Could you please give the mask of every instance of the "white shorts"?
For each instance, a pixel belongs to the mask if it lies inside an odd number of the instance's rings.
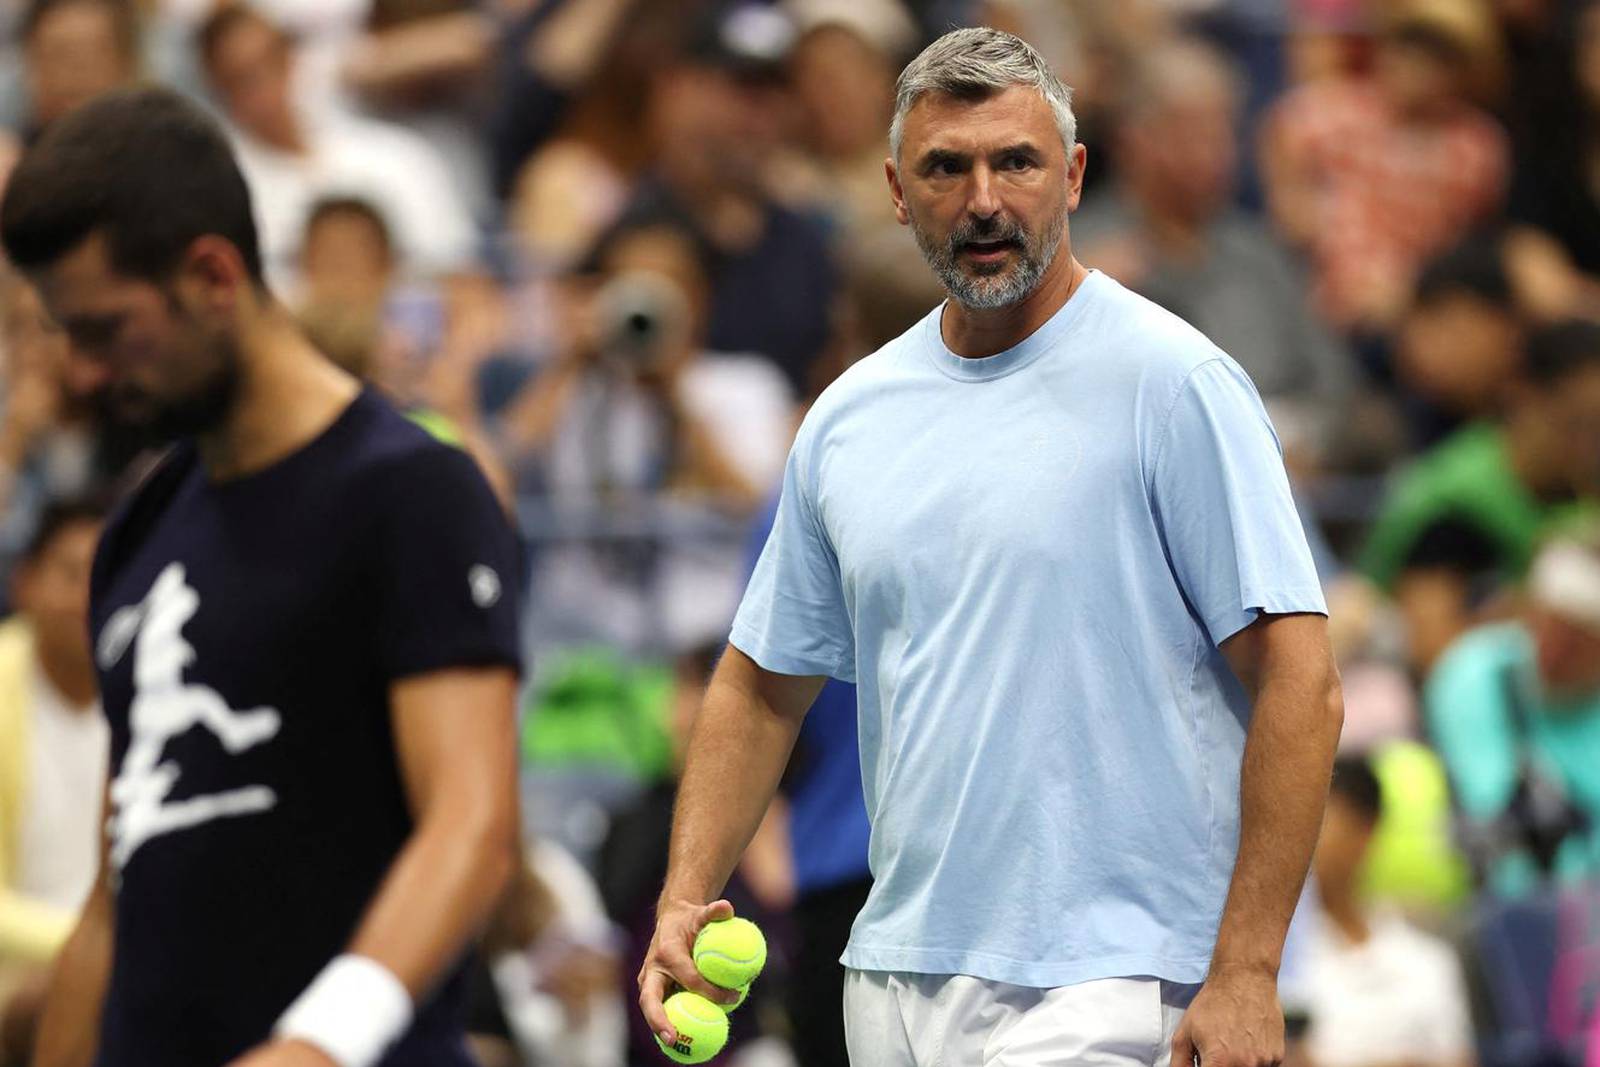
[[[843,1007],[851,1067],[1170,1067],[1171,1041],[1187,1007],[1201,987],[1147,978],[1112,978],[1050,989],[1021,987],[960,975],[928,975],[848,970]]]

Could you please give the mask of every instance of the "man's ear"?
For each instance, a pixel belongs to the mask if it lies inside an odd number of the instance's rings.
[[[1068,155],[1068,212],[1076,211],[1081,201],[1087,160],[1087,151],[1085,146],[1081,143],[1073,145]]]
[[[238,249],[232,242],[219,235],[207,234],[193,240],[185,253],[178,272],[179,289],[202,306],[231,315],[247,291],[253,288],[253,281]]]
[[[902,225],[909,225],[911,220],[910,213],[906,205],[904,191],[894,158],[885,158],[885,170],[891,196],[895,205],[897,221]]]

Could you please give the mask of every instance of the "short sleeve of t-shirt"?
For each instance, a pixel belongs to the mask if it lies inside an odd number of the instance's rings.
[[[1213,359],[1192,370],[1177,394],[1156,448],[1152,490],[1157,517],[1175,575],[1187,599],[1217,645],[1253,622],[1259,613],[1326,612],[1326,606],[1283,465],[1279,444],[1257,392],[1243,371],[1227,359]]]
[[[774,524],[758,560],[733,625],[730,642],[764,668],[777,673],[804,676],[823,675],[854,682],[855,664],[853,631],[845,604],[838,560],[815,512],[802,459],[804,445],[797,441],[786,465],[781,495]]]
[[[516,592],[519,553],[508,519],[473,460],[459,449],[437,443],[384,470],[374,552],[378,666],[389,680],[455,667],[519,665]]]

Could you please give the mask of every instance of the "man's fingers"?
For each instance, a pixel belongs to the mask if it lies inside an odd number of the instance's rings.
[[[731,902],[725,899],[719,899],[703,907],[697,917],[695,933],[698,934],[699,930],[711,922],[722,921],[733,918],[735,913]]]
[[[663,972],[651,968],[641,977],[639,1003],[642,1013],[653,1032],[669,1045],[676,1039],[676,1032],[665,1012],[663,1002],[666,995],[668,978]]]
[[[1180,1026],[1173,1039],[1172,1045],[1170,1067],[1194,1067],[1196,1049],[1188,1025],[1185,1023]]]

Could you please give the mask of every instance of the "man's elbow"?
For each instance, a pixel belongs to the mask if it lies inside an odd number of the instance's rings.
[[[437,820],[437,830],[466,852],[466,865],[470,868],[472,885],[487,898],[497,899],[510,883],[512,874],[522,861],[515,795],[510,798],[480,796],[472,805],[463,805],[450,816]]]
[[[1323,689],[1321,724],[1325,733],[1335,747],[1341,735],[1344,722],[1344,705],[1341,681],[1337,667],[1330,659]]]

